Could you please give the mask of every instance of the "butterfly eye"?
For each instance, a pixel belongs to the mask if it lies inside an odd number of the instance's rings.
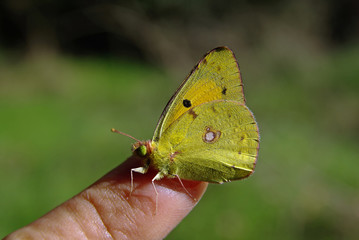
[[[139,147],[135,149],[136,154],[137,154],[142,157],[145,156],[146,156],[147,152],[147,149],[145,145],[140,145]]]
[[[183,106],[187,108],[191,107],[192,105],[190,100],[186,99],[184,99],[183,102]]]

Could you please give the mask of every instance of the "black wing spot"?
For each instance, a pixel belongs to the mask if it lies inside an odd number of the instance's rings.
[[[227,89],[228,88],[224,87],[222,89],[222,94],[225,95],[226,95]]]
[[[192,105],[190,100],[186,99],[184,99],[183,102],[183,106],[187,108],[191,107]]]

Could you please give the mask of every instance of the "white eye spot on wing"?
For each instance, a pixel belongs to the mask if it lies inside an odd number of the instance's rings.
[[[213,143],[217,141],[220,137],[221,136],[221,132],[218,130],[216,130],[209,126],[207,126],[204,131],[202,138],[204,142],[209,143]]]
[[[215,133],[213,132],[207,132],[205,135],[205,141],[209,142],[213,141],[215,137]]]

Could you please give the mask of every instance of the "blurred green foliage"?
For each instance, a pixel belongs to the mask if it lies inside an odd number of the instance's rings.
[[[359,59],[359,46],[352,45],[336,51],[306,59],[300,57],[289,59],[285,56],[272,57],[266,53],[255,57],[236,52],[240,60],[247,102],[257,118],[261,134],[261,146],[256,172],[253,176],[246,180],[220,185],[210,185],[209,189],[193,212],[170,234],[169,239],[357,239],[359,235],[357,224],[359,220],[359,184],[357,172],[359,165],[358,131],[359,127],[359,69],[355,67]],[[183,69],[181,79],[149,65],[115,59],[61,57],[51,55],[14,62],[0,58],[0,182],[0,213],[0,232],[1,236],[29,223],[80,191],[120,163],[119,161],[130,155],[131,140],[111,133],[109,128],[114,127],[142,139],[150,139],[156,123],[164,106],[189,69]]]

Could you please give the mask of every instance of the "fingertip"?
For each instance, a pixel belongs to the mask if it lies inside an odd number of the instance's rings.
[[[141,160],[133,155],[125,162],[99,180],[96,187],[108,189],[112,192],[118,192],[121,197],[117,199],[117,207],[122,210],[122,215],[124,215],[139,227],[134,230],[137,236],[150,236],[156,236],[160,238],[164,237],[189,213],[202,197],[209,183],[194,181],[181,180],[183,184],[176,178],[165,178],[154,182],[158,196],[152,184],[152,180],[157,173],[154,169],[150,169],[146,174],[134,173],[133,178],[133,190],[131,193],[131,179],[130,172],[132,168],[141,166]]]

